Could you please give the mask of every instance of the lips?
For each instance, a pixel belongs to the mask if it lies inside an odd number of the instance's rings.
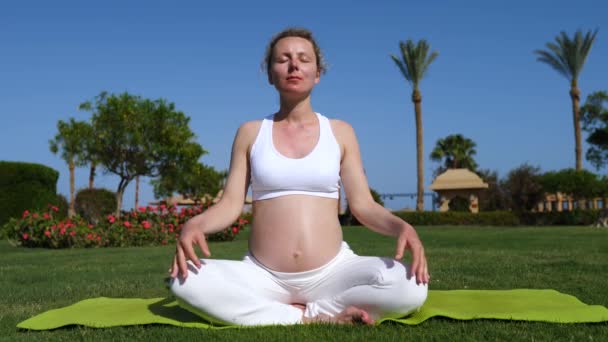
[[[288,77],[287,78],[288,82],[290,80],[299,80],[303,79],[297,76],[290,76]]]

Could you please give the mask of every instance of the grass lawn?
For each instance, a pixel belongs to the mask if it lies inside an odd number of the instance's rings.
[[[388,341],[393,340],[482,340],[543,340],[608,341],[608,323],[594,324],[555,324],[485,320],[461,321],[433,318],[417,326],[405,326],[389,323],[377,327],[309,326],[214,330],[179,328],[171,326],[141,326],[105,329],[75,327],[43,332],[18,331],[15,326],[18,322],[49,309],[62,307],[83,299],[101,296],[112,297],[162,297],[167,295],[163,282],[174,247],[124,248],[57,250],[14,248],[5,241],[0,241],[0,340],[84,340],[88,341],[111,340],[249,340],[336,340]],[[551,288],[577,297],[585,303],[608,306],[608,230],[578,227],[508,228],[480,227],[471,228],[453,227],[419,227],[418,231],[425,245],[432,275],[431,289],[474,289]],[[344,238],[358,254],[393,256],[395,241],[364,229],[347,227]],[[211,243],[210,248],[215,258],[239,259],[246,250],[247,231],[233,243]]]

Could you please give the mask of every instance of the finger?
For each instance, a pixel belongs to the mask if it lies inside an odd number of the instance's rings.
[[[397,243],[395,257],[396,260],[400,260],[403,258],[404,252],[405,249],[407,244],[407,240],[402,238],[397,239]]]
[[[170,270],[170,276],[173,278],[177,277],[179,268],[177,262],[177,256],[174,256],[171,269]]]
[[[418,271],[416,276],[420,283],[425,284],[427,283],[427,280],[425,271],[426,265],[426,261],[422,257]]]
[[[424,255],[424,251],[422,251],[420,271],[420,278],[423,284],[428,284],[430,277],[428,271],[428,264],[425,256]]]
[[[419,283],[420,281],[419,271],[421,267],[421,262],[420,249],[418,248],[412,248],[412,255],[411,274],[416,277],[416,282]]]
[[[180,243],[181,246],[186,259],[191,260],[196,267],[200,269],[201,265],[200,260],[196,253],[195,254],[194,248],[192,243],[182,243],[184,242]]]
[[[202,252],[205,256],[205,257],[209,258],[211,255],[209,248],[206,241],[205,237],[203,235],[203,238],[199,239],[197,242]]]
[[[177,248],[176,255],[179,272],[179,274],[181,274],[184,279],[186,279],[188,274],[188,267],[185,256],[183,250],[183,249],[179,243],[178,242]]]

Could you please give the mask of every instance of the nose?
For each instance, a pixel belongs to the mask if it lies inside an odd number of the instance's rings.
[[[290,71],[295,70],[299,70],[299,62],[296,58],[290,60],[290,64],[289,65]]]

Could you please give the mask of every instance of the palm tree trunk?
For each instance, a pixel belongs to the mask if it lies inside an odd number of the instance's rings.
[[[582,170],[582,147],[581,136],[580,113],[580,90],[578,89],[576,80],[573,80],[571,87],[570,94],[572,101],[572,106],[575,136],[575,148],[576,166],[576,170],[578,171]]]
[[[423,159],[423,137],[422,116],[421,103],[422,99],[419,90],[415,89],[412,95],[412,101],[414,102],[415,110],[416,132],[417,165],[417,192],[416,211],[424,211],[424,188]]]
[[[138,204],[139,186],[140,176],[136,176],[135,181],[135,207],[133,208],[137,209],[139,207]]]
[[[72,218],[75,214],[75,165],[73,160],[70,160],[68,164],[69,164],[69,170],[70,192],[70,197],[69,204],[68,217]]]
[[[91,162],[89,180],[89,189],[93,189],[94,185],[94,180],[96,167],[96,163],[95,162]]]

